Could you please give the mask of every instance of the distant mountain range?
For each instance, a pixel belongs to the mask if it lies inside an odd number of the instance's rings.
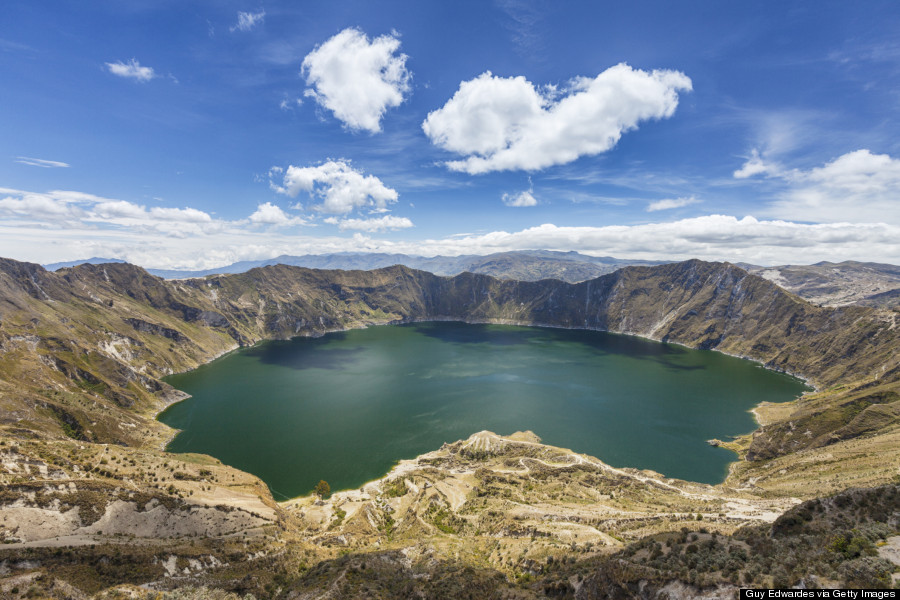
[[[70,261],[60,262],[42,265],[49,271],[55,271],[64,268],[69,268],[81,265],[82,264],[102,264],[115,263],[122,264],[127,262],[120,259],[110,258],[92,257],[92,258]]]
[[[537,281],[543,279],[558,279],[572,284],[610,273],[625,266],[666,264],[673,261],[647,261],[620,259],[612,257],[594,257],[574,252],[539,251],[515,251],[483,255],[441,256],[429,257],[382,253],[340,253],[296,256],[284,255],[270,259],[237,262],[223,267],[203,270],[180,270],[146,269],[149,273],[167,279],[193,278],[217,274],[232,274],[243,273],[254,268],[280,264],[310,268],[334,270],[371,270],[396,265],[401,265],[439,275],[450,276],[465,272],[485,274],[504,279],[513,279],[521,281]],[[122,263],[121,259],[94,258],[84,260],[56,263],[44,265],[46,269],[52,271],[81,264]]]

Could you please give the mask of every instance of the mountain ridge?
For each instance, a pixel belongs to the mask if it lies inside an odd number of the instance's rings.
[[[370,270],[399,264],[445,276],[468,271],[491,275],[499,278],[529,281],[552,278],[574,283],[588,280],[626,266],[640,265],[651,266],[678,261],[642,261],[605,256],[595,257],[573,252],[523,250],[493,253],[488,255],[472,255],[423,257],[400,254],[347,252],[321,255],[281,256],[270,259],[238,262],[218,268],[197,271],[181,270],[147,269],[152,274],[169,279],[204,277],[208,275],[245,272],[251,268],[281,264],[321,269]],[[838,263],[825,261],[810,265],[787,265],[764,267],[747,263],[735,263],[741,268],[770,280],[787,290],[815,303],[825,306],[857,305],[888,308],[900,306],[900,267],[890,264],[847,260]],[[85,263],[124,262],[118,259],[91,258],[86,260],[44,265],[49,271]]]

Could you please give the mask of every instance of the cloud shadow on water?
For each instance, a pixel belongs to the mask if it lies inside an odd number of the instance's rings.
[[[652,360],[674,370],[691,371],[705,368],[701,366],[681,364],[678,359],[686,354],[687,350],[681,346],[620,334],[592,330],[518,326],[503,326],[488,324],[466,324],[462,326],[457,322],[436,322],[417,323],[409,326],[414,327],[418,333],[449,343],[466,344],[489,344],[499,346],[509,346],[545,342],[549,344],[578,342],[598,356],[614,354],[627,356],[637,359]]]
[[[682,364],[679,359],[685,357],[689,350],[681,346],[624,334],[582,329],[557,329],[549,328],[544,330],[549,340],[569,343],[576,342],[588,348],[594,353],[599,356],[614,354],[642,360],[651,360],[671,369],[686,371],[701,370],[706,367],[696,365]]]
[[[526,344],[545,336],[544,330],[537,328],[506,326],[500,326],[488,324],[467,324],[460,322],[450,322],[437,321],[417,323],[411,326],[419,333],[448,343],[467,344],[489,344],[503,346]]]
[[[335,341],[342,341],[347,337],[343,331],[328,335],[328,340],[314,339],[297,339],[285,341],[274,341],[265,343],[247,350],[246,355],[257,359],[264,364],[275,365],[299,370],[312,369],[342,370],[357,362],[365,349],[360,346],[352,348],[329,348],[326,344]]]

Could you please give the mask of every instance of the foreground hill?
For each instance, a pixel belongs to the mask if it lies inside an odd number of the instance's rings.
[[[527,431],[507,437],[481,432],[413,460],[400,462],[385,478],[323,500],[305,497],[279,506],[274,524],[266,524],[264,515],[250,515],[257,523],[240,521],[248,515],[220,506],[204,506],[189,498],[162,502],[125,489],[120,481],[105,484],[120,495],[113,498],[96,493],[102,484],[78,482],[82,497],[58,492],[59,478],[50,484],[38,480],[4,514],[29,515],[29,541],[8,542],[0,548],[0,561],[10,569],[0,577],[0,589],[12,597],[50,597],[81,599],[96,591],[101,598],[143,598],[247,600],[247,592],[266,598],[553,598],[734,598],[739,587],[889,587],[898,558],[890,552],[900,546],[900,485],[847,490],[830,498],[805,502],[756,494],[752,490],[694,484],[664,478],[655,473],[612,468],[591,457],[545,445]],[[58,503],[86,533],[41,539],[37,521],[59,521]],[[231,522],[238,534],[215,532],[221,521]],[[160,596],[157,590],[175,588],[178,594]]]
[[[434,561],[436,577],[446,569],[485,568],[505,581],[539,572],[533,562],[546,559],[581,558],[580,542],[536,525],[546,515],[567,522],[591,522],[592,549],[603,541],[604,555],[641,536],[685,526],[675,513],[725,514],[721,533],[734,531],[727,503],[761,502],[756,515],[776,514],[794,497],[810,498],[849,487],[884,484],[893,478],[900,460],[900,378],[898,313],[860,306],[819,307],[731,264],[692,261],[649,267],[630,267],[575,285],[556,280],[520,282],[467,273],[448,278],[399,266],[371,271],[323,271],[279,265],[197,279],[166,281],[129,264],[85,264],[51,273],[39,266],[0,258],[0,533],[9,546],[3,555],[26,576],[33,552],[54,575],[92,592],[120,582],[198,582],[209,572],[212,583],[249,591],[291,589],[298,572],[347,550],[361,555],[386,546]],[[411,486],[377,490],[355,507],[312,503],[299,511],[274,503],[261,481],[205,457],[160,452],[172,432],[151,417],[181,394],[159,380],[162,376],[197,366],[241,345],[368,325],[431,319],[527,324],[621,332],[744,356],[811,379],[821,390],[794,403],[760,409],[761,430],[728,444],[742,455],[725,487],[701,489],[648,474],[607,471],[601,462],[537,444],[481,441],[457,446],[418,465],[423,479],[404,479],[421,491],[434,488],[419,501],[394,507],[388,500]],[[57,561],[38,547],[88,545],[91,549]],[[529,484],[536,492],[513,499],[538,511],[517,516],[506,496]],[[485,557],[487,536],[498,536],[512,544]],[[118,545],[122,568],[109,566],[110,542]],[[236,564],[252,556],[256,578]],[[346,577],[350,563],[321,575]],[[124,566],[138,559],[149,567],[132,573]],[[638,516],[649,528],[622,523]],[[452,480],[459,469],[473,473]],[[625,504],[607,501],[624,495]]]

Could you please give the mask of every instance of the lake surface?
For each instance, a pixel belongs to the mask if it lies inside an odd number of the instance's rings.
[[[345,331],[320,337],[268,342],[232,353],[193,371],[168,377],[167,382],[193,396],[167,409],[158,419],[182,432],[167,446],[169,451],[207,453],[234,467],[256,474],[267,483],[277,500],[307,494],[321,478],[329,482],[333,490],[356,488],[387,473],[398,460],[416,456],[485,429],[507,435],[519,430],[533,430],[544,442],[594,456],[616,467],[648,468],[672,477],[708,483],[721,483],[735,454],[708,445],[705,440],[746,433],[756,428],[750,409],[762,401],[780,402],[793,399],[808,388],[798,379],[763,369],[755,363],[711,352],[602,332],[442,322],[433,322]]]

